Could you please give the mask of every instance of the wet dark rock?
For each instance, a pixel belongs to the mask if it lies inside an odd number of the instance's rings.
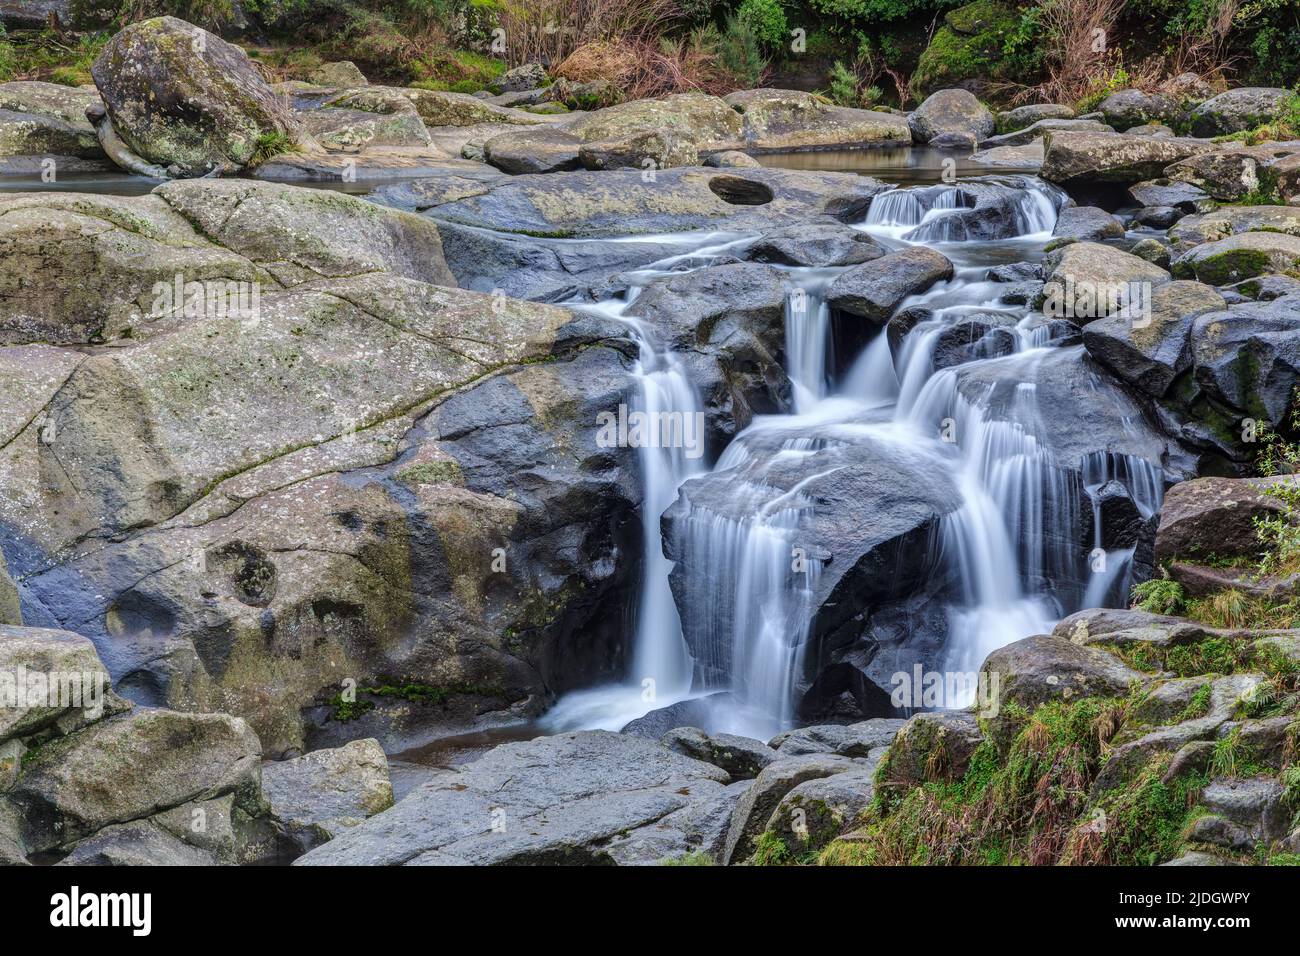
[[[1071,238],[1084,241],[1096,241],[1123,236],[1125,228],[1115,217],[1101,209],[1089,206],[1071,206],[1060,210],[1052,235],[1058,238]]]
[[[1156,229],[1168,229],[1186,214],[1173,206],[1150,206],[1139,209],[1133,216],[1133,224],[1137,226],[1145,226]]]
[[[692,382],[701,393],[710,430],[709,448],[719,452],[729,439],[751,422],[755,414],[773,413],[788,407],[789,383],[784,371],[786,284],[780,272],[760,263],[742,263],[710,268],[654,280],[642,290],[630,312],[651,324],[663,343],[682,355],[691,371]]]
[[[1190,337],[1196,316],[1223,308],[1223,298],[1209,286],[1194,282],[1176,281],[1159,286],[1150,295],[1150,314],[1137,317],[1115,315],[1089,322],[1084,326],[1083,341],[1091,356],[1144,393],[1156,398],[1164,395],[1179,375],[1192,365]]]
[[[749,249],[749,257],[752,261],[803,267],[838,267],[855,265],[879,258],[885,254],[885,250],[866,233],[836,222],[791,225],[765,234]]]
[[[896,306],[906,297],[926,290],[939,281],[951,278],[953,274],[952,264],[944,255],[926,247],[916,246],[877,259],[852,268],[838,277],[827,290],[826,299],[832,308],[882,324],[887,321]]]

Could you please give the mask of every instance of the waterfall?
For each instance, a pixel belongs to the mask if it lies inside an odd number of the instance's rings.
[[[1037,372],[1043,357],[1063,354],[1038,314],[1000,300],[1006,286],[983,279],[988,265],[1006,258],[978,259],[983,248],[1006,241],[1018,260],[1036,254],[1035,243],[1051,229],[1064,194],[1035,179],[1015,177],[890,190],[874,198],[862,229],[891,247],[934,241],[954,261],[955,277],[901,303],[897,311],[922,306],[928,313],[905,334],[896,354],[884,329],[867,344],[835,388],[831,316],[822,293],[838,270],[785,269],[790,288],[785,307],[786,372],[792,384],[793,416],[760,416],[723,451],[712,474],[730,473],[724,485],[687,483],[704,470],[676,449],[641,448],[645,555],[631,680],[655,679],[659,705],[719,688],[731,691],[726,713],[713,712],[715,728],[762,736],[793,724],[807,650],[817,630],[815,601],[823,560],[804,557],[819,502],[801,489],[824,474],[819,457],[855,428],[856,440],[891,442],[947,471],[960,503],[940,520],[931,557],[947,623],[945,660],[932,663],[965,672],[976,670],[991,650],[1050,627],[1067,612],[1120,599],[1127,591],[1134,549],[1103,550],[1102,503],[1117,481],[1144,519],[1160,509],[1162,468],[1137,456],[1101,449],[1081,460],[1058,461],[1039,403]],[[656,345],[652,331],[633,322],[640,344],[638,408],[647,412],[697,410],[700,406],[680,359]],[[668,587],[673,566],[660,548],[660,516],[675,507],[673,550],[688,572]],[[951,327],[966,322],[989,326],[964,352],[953,353]],[[585,725],[618,727],[613,717],[588,714]],[[676,257],[673,267],[695,266],[697,260]],[[935,353],[942,341],[948,351],[940,368]],[[638,272],[648,281],[665,262]]]
[[[806,412],[826,395],[828,386],[827,371],[833,360],[829,347],[829,333],[830,325],[829,308],[820,295],[800,287],[791,290],[787,297],[785,311],[785,330],[788,373],[793,389],[795,412]]]
[[[798,559],[793,536],[813,506],[796,493],[757,504],[769,495],[769,488],[752,488],[754,515],[739,521],[698,506],[691,506],[681,546],[704,560],[709,573],[691,581],[685,596],[697,641],[698,662],[705,684],[728,688],[740,706],[768,720],[757,732],[751,722],[744,730],[769,734],[789,725],[793,715],[794,687],[812,622],[811,598],[821,563]]]
[[[671,564],[663,554],[659,522],[662,514],[674,500],[683,481],[702,470],[701,458],[689,458],[682,447],[642,447],[638,452],[642,470],[644,495],[641,511],[644,546],[642,579],[634,644],[632,675],[639,681],[654,680],[657,695],[682,696],[691,690],[692,659],[683,639],[679,614],[668,583]],[[660,413],[699,414],[700,402],[677,355],[658,347],[651,332],[638,322],[632,323],[640,344],[639,362],[633,373],[640,386],[635,400],[638,410],[648,413],[652,422]]]

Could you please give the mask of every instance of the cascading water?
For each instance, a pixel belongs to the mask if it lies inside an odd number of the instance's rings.
[[[862,229],[888,247],[937,242],[954,264],[955,276],[899,306],[926,310],[895,351],[882,330],[836,383],[833,379],[833,317],[822,296],[835,271],[787,269],[786,352],[795,416],[760,417],[724,451],[713,473],[744,472],[744,483],[730,486],[726,515],[683,490],[685,513],[674,542],[692,575],[679,590],[680,618],[667,586],[672,565],[658,549],[658,520],[692,472],[692,465],[659,451],[642,458],[646,482],[646,566],[633,676],[654,672],[674,694],[686,692],[686,675],[693,664],[693,693],[729,689],[735,710],[713,725],[758,736],[793,723],[805,649],[816,629],[818,560],[801,561],[796,542],[819,506],[797,486],[783,490],[766,480],[767,469],[825,448],[834,429],[869,422],[881,430],[872,440],[895,442],[945,469],[961,503],[940,522],[935,559],[953,583],[947,616],[946,667],[969,673],[996,647],[1047,629],[1063,614],[1125,595],[1133,550],[1103,548],[1101,496],[1125,493],[1144,519],[1158,511],[1163,480],[1162,468],[1136,455],[1099,451],[1081,460],[1058,460],[1047,434],[1035,377],[1045,356],[1064,354],[1040,315],[1002,300],[1007,286],[983,278],[990,263],[1033,259],[1050,232],[1064,196],[1035,178],[1018,178],[893,190],[875,197]],[[643,344],[642,393],[647,411],[698,407],[674,358]],[[977,322],[991,331],[956,357],[938,354],[954,325]],[[687,623],[695,659],[688,657],[679,622]],[[1087,519],[1092,522],[1091,555],[1084,540]],[[1003,258],[987,258],[993,245]]]

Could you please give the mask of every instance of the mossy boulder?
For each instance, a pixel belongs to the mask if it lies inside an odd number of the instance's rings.
[[[1158,398],[1168,391],[1177,377],[1191,366],[1190,335],[1193,321],[1198,315],[1224,308],[1226,304],[1222,296],[1209,286],[1197,282],[1175,281],[1157,287],[1152,293],[1150,314],[1140,323],[1124,315],[1109,316],[1085,324],[1082,341],[1092,357],[1143,393]]]
[[[756,152],[897,144],[908,143],[910,136],[904,118],[890,113],[835,106],[812,94],[798,90],[765,89],[736,91],[722,99],[743,116],[742,138],[746,148]]]
[[[158,710],[140,710],[103,721],[46,745],[27,758],[21,778],[3,799],[20,813],[23,841],[29,853],[70,844],[110,825],[139,819],[189,802],[233,794],[250,809],[260,804],[260,743],[245,721],[223,714],[197,714]]]
[[[1204,243],[1191,248],[1174,260],[1172,268],[1175,275],[1181,278],[1194,278],[1212,285],[1220,286],[1271,273],[1288,273],[1300,269],[1300,237],[1282,233],[1252,231],[1234,235],[1212,242]]]
[[[0,159],[25,156],[46,157],[71,157],[81,159],[103,159],[105,155],[93,130],[87,129],[56,117],[16,112],[0,107]]]
[[[949,782],[960,780],[966,772],[972,757],[985,738],[975,713],[964,711],[942,711],[917,714],[910,718],[898,732],[879,765],[875,778],[877,788],[887,796],[927,782]]]
[[[1189,115],[1193,134],[1199,136],[1215,136],[1250,130],[1275,120],[1293,108],[1296,94],[1286,88],[1244,87],[1226,91],[1199,104]]]
[[[1045,133],[1046,152],[1040,174],[1045,179],[1068,187],[1103,183],[1126,184],[1152,179],[1162,175],[1165,168],[1190,156],[1213,149],[1212,144],[1192,139],[1133,136],[1117,133],[1050,130]]]
[[[1184,217],[1169,230],[1169,237],[1179,250],[1249,232],[1277,233],[1300,237],[1300,208],[1275,205],[1251,205],[1247,206],[1223,206],[1210,212]]]
[[[942,139],[948,146],[960,139],[972,147],[993,134],[996,125],[992,113],[969,92],[961,89],[943,89],[932,94],[907,118],[914,142],[923,144]]]
[[[115,132],[130,149],[150,163],[173,170],[181,177],[200,176],[215,170],[241,169],[272,150],[285,151],[307,140],[303,130],[239,48],[206,31],[173,17],[160,17],[130,25],[110,40],[91,69]]]
[[[1158,93],[1150,93],[1137,89],[1122,89],[1108,95],[1097,107],[1109,125],[1120,131],[1156,122],[1167,122],[1177,119],[1181,113],[1180,103],[1173,97]]]
[[[39,703],[26,698],[7,702],[0,710],[0,743],[13,739],[26,739],[71,733],[107,715],[119,712],[128,706],[112,692],[108,673],[89,640],[72,632],[50,629],[0,625],[0,671],[13,681],[21,668],[31,675],[48,675],[52,683],[52,695]],[[35,684],[27,684],[29,692]]]
[[[1276,195],[1278,178],[1272,166],[1278,158],[1293,154],[1293,147],[1262,146],[1231,148],[1190,157],[1170,166],[1164,173],[1169,179],[1194,184],[1216,200],[1232,202],[1248,196],[1255,197]]]
[[[1000,3],[995,0],[977,0],[946,12],[944,22],[934,34],[918,62],[913,78],[920,88],[928,91],[962,82],[1006,79],[1023,74],[1033,63],[1007,54],[1020,21],[1019,14],[1013,5]]]

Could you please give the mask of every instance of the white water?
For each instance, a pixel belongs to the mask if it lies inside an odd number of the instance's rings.
[[[894,354],[882,330],[836,383],[831,382],[831,316],[823,300],[828,270],[790,270],[786,320],[787,371],[792,383],[794,415],[758,418],[723,454],[713,470],[752,468],[726,514],[691,500],[678,543],[695,575],[684,587],[682,615],[691,626],[697,659],[691,660],[668,583],[671,566],[659,549],[659,520],[693,472],[692,464],[659,450],[641,456],[645,483],[645,570],[631,686],[570,695],[550,715],[557,726],[619,727],[629,718],[677,700],[722,688],[731,692],[730,710],[714,714],[714,727],[764,737],[795,722],[804,653],[816,625],[812,600],[822,563],[795,552],[794,543],[817,506],[796,487],[784,492],[764,482],[763,472],[789,456],[812,455],[844,427],[868,428],[874,441],[890,441],[947,469],[960,494],[961,506],[941,521],[939,557],[957,584],[948,613],[947,660],[933,664],[961,671],[975,671],[990,650],[1047,629],[1064,613],[1100,603],[1125,590],[1132,549],[1103,553],[1089,577],[1078,536],[1085,507],[1094,516],[1094,560],[1101,548],[1099,509],[1091,497],[1107,480],[1121,480],[1145,516],[1159,509],[1162,481],[1159,466],[1100,450],[1079,468],[1062,467],[1047,448],[1033,380],[1036,364],[1051,352],[1048,329],[1026,308],[999,301],[1007,286],[983,279],[988,263],[970,262],[966,251],[1007,245],[1011,262],[1037,255],[1054,225],[1057,201],[1038,180],[1028,180],[1010,215],[1019,239],[961,242],[968,230],[960,213],[976,204],[970,193],[949,186],[896,190],[877,196],[862,229],[889,247],[936,243],[956,264],[956,276],[899,306],[931,309]],[[1011,405],[994,409],[985,396],[962,394],[954,368],[935,370],[935,349],[945,329],[974,311],[1005,315],[1010,355],[968,359],[968,365],[997,362],[998,381],[1018,383]],[[678,362],[655,348],[642,329],[641,395],[647,409],[697,410],[698,404]],[[802,432],[757,466],[749,444],[773,432]],[[653,677],[658,691],[653,703],[634,696],[643,677]],[[673,259],[699,261],[722,248],[713,236],[714,245]],[[1086,579],[1077,595],[1059,583]],[[728,236],[728,250],[744,244]]]

